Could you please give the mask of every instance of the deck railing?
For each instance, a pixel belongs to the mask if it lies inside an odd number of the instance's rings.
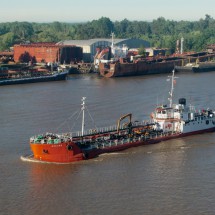
[[[84,136],[98,134],[102,133],[106,133],[113,132],[117,130],[117,125],[113,125],[111,126],[98,128],[85,130],[84,132]],[[148,120],[150,121],[144,121],[138,122],[140,121],[134,122],[132,123],[132,127],[144,126],[148,126],[154,123],[152,122],[154,121]],[[78,132],[70,132],[66,133],[68,136],[73,137],[78,137],[82,136],[82,132],[80,131],[76,131]],[[123,125],[120,125],[119,130],[120,131],[122,131],[126,129],[127,128]]]

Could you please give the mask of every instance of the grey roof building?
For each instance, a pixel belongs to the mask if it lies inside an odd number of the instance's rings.
[[[67,40],[58,42],[57,44],[66,45],[73,45],[77,46],[82,47],[83,51],[83,60],[86,62],[92,62],[96,53],[96,48],[98,48],[98,47],[102,49],[106,47],[111,46],[112,42],[112,39],[98,38],[94,39],[84,40]],[[133,38],[129,39],[114,39],[114,44],[117,46],[121,46],[125,45],[129,48],[138,48],[142,46],[146,47],[144,48],[150,47],[150,43],[146,41],[141,39],[136,39]]]

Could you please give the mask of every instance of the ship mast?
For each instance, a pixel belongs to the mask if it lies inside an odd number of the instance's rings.
[[[182,55],[183,53],[183,46],[184,38],[182,36],[181,41],[181,51],[180,51]]]
[[[171,78],[171,91],[169,93],[170,97],[168,99],[170,102],[170,109],[172,106],[173,98],[174,86],[174,85],[176,81],[175,79],[178,78],[174,76],[175,71],[173,68],[172,75],[173,76],[169,76],[167,77]]]
[[[83,137],[84,133],[85,121],[85,101],[86,97],[82,97],[82,109],[81,107],[82,113],[82,133],[81,133]]]
[[[113,50],[114,44],[114,36],[115,36],[114,32],[111,33],[112,41],[111,47]]]

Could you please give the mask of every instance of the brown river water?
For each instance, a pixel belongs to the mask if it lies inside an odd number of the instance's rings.
[[[73,130],[81,130],[80,123],[70,117],[81,108],[81,98],[85,96],[88,109],[97,127],[116,124],[118,118],[124,114],[131,112],[134,120],[146,120],[157,104],[167,103],[168,92],[170,88],[170,82],[166,81],[168,75],[157,75],[107,79],[94,75],[82,75],[72,76],[66,81],[7,86],[1,87],[0,94],[0,215],[37,215],[41,214],[52,215],[145,215],[215,215],[215,133],[209,133],[163,142],[158,144],[133,148],[119,153],[105,154],[91,160],[65,165],[35,163],[21,161],[20,156],[31,153],[28,141],[31,135],[48,132],[68,132],[73,126]],[[191,104],[200,109],[209,107],[215,110],[215,72],[202,74],[184,73],[175,74],[178,78],[175,88],[174,101],[177,102],[179,98],[183,97],[187,99],[187,105]],[[91,127],[91,121],[86,119],[86,127]]]

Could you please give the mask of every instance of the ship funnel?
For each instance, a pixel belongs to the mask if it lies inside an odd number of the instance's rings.
[[[186,106],[186,99],[184,98],[180,98],[179,100],[179,104]]]

